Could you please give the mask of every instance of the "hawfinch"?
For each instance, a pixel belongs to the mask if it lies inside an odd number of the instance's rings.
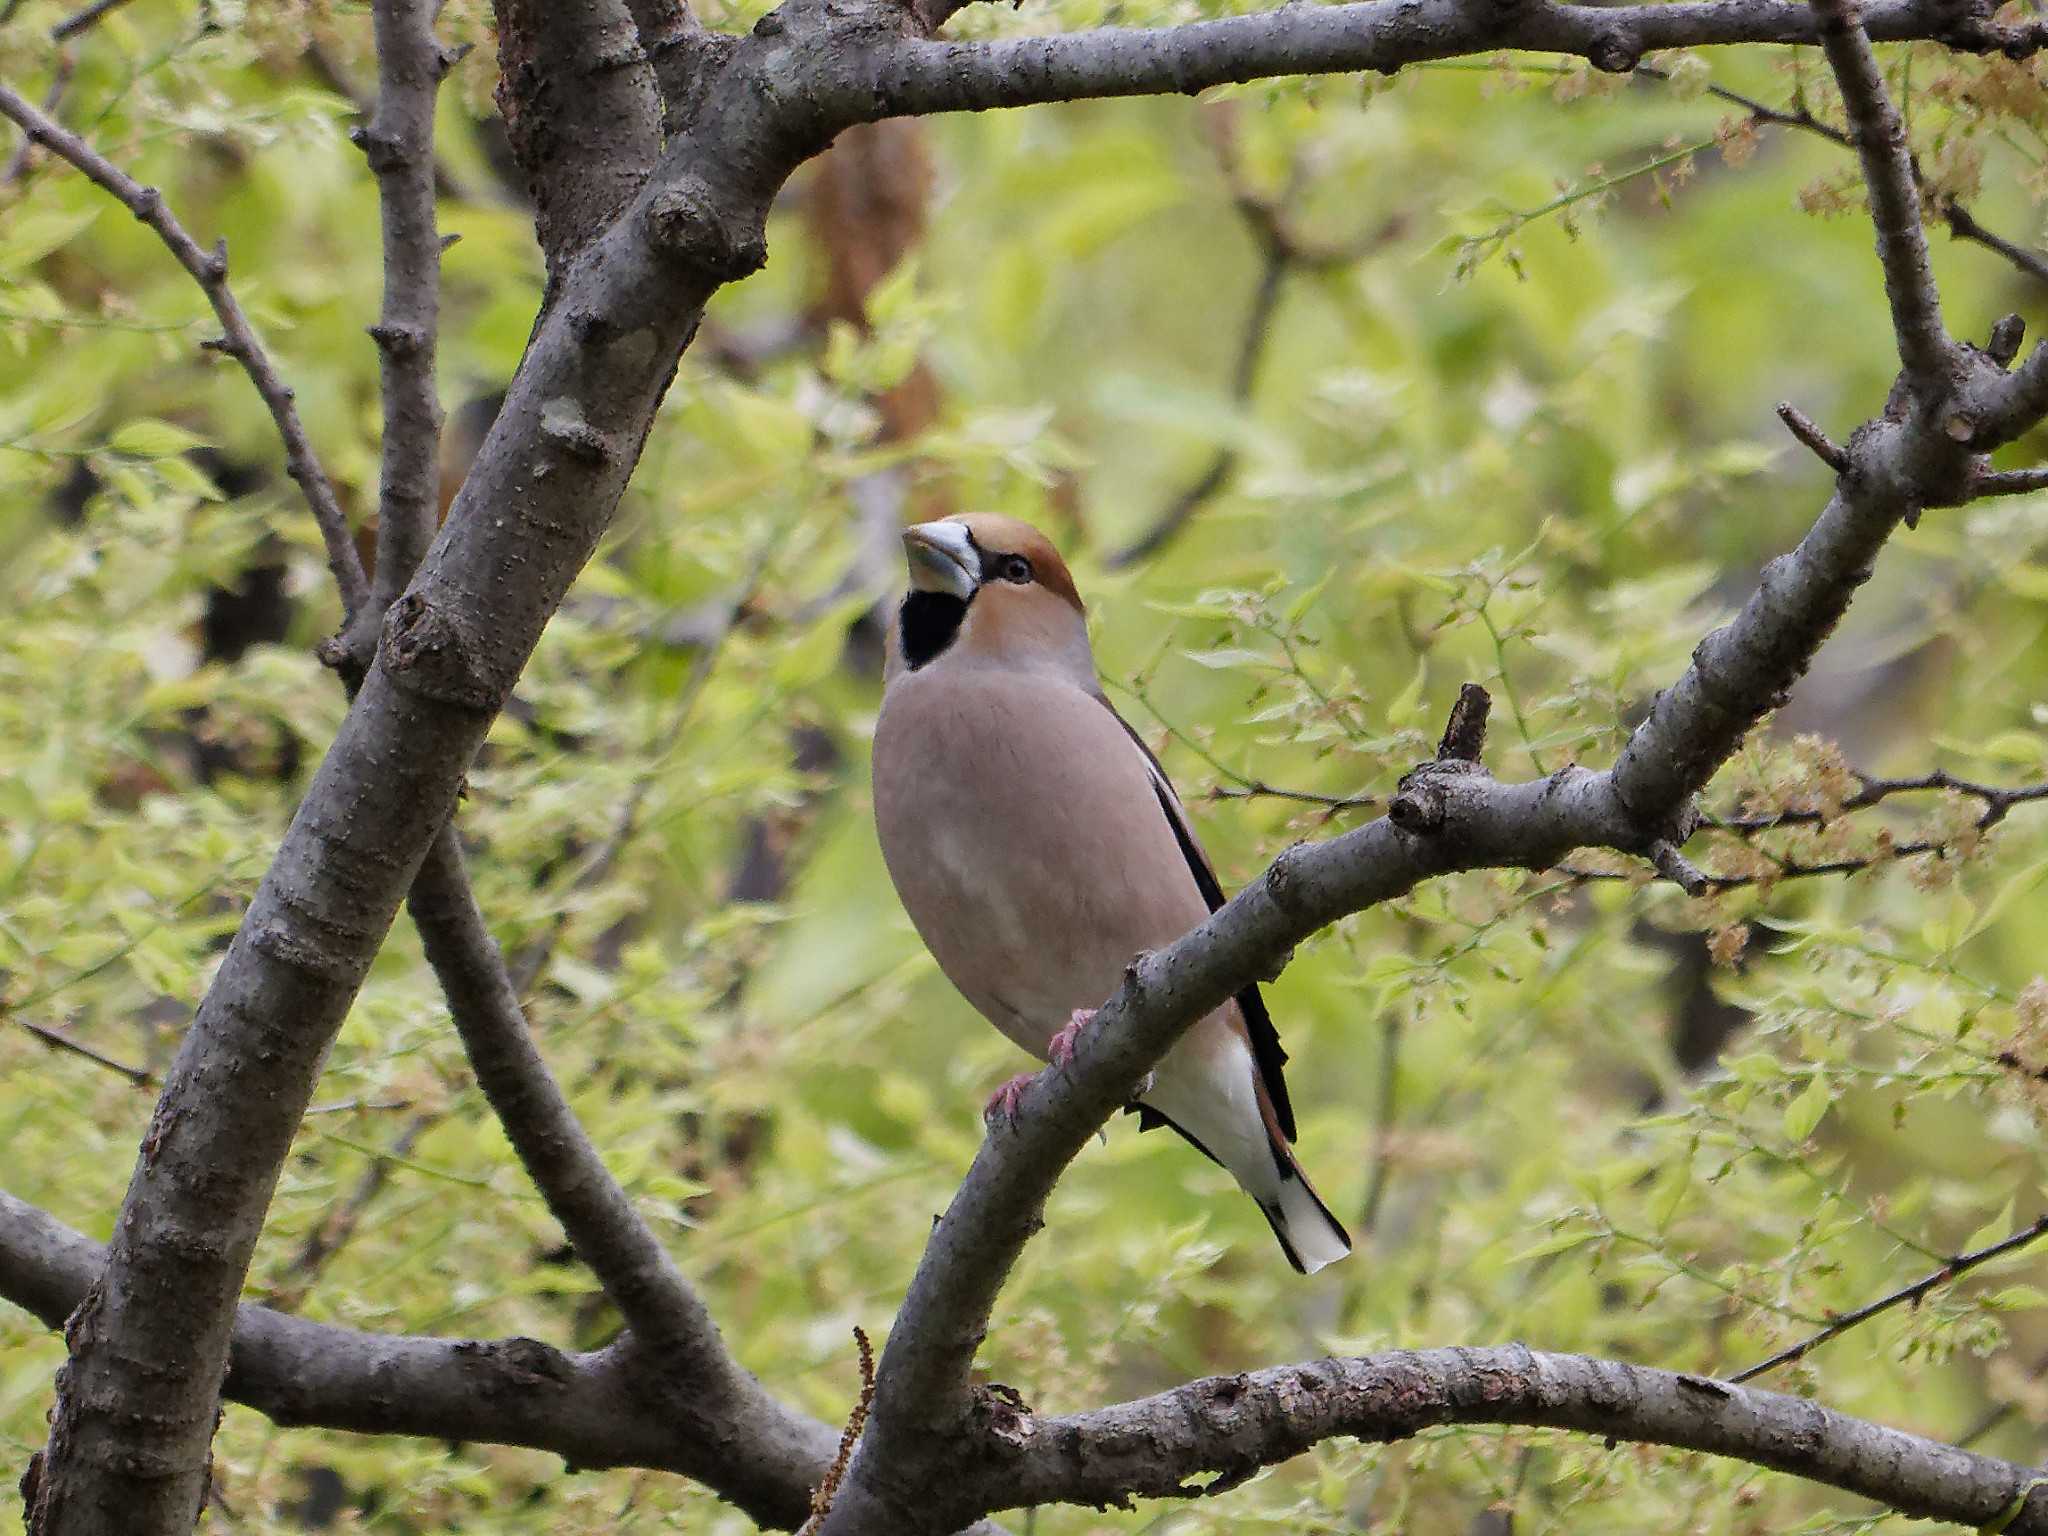
[[[882,853],[905,909],[946,976],[975,1008],[1024,1051],[1059,1064],[1071,1056],[1076,1033],[1114,991],[1134,954],[1177,940],[1225,902],[1216,877],[1161,766],[1107,700],[1098,682],[1080,597],[1060,556],[1038,530],[1005,516],[971,514],[913,526],[904,533],[911,585],[890,633],[885,691],[873,748],[875,811]],[[1289,1147],[1296,1131],[1282,1072],[1285,1053],[1256,986],[1192,1026],[1164,1059],[1134,1106],[1142,1131],[1166,1124],[1226,1169],[1258,1204],[1295,1269],[1311,1273],[1349,1254],[1350,1238],[1314,1190]],[[1023,1076],[990,1100],[990,1113],[1012,1113]]]

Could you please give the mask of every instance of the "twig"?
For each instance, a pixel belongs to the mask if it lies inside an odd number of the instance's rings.
[[[855,1446],[858,1442],[874,1397],[875,1389],[875,1357],[869,1338],[859,1325],[854,1325],[852,1331],[858,1349],[861,1389],[841,1435],[835,1457],[814,1493],[809,1516],[796,1536],[813,1536],[819,1525],[830,1510]]]
[[[1271,785],[1260,779],[1250,779],[1241,783],[1214,786],[1207,796],[1212,800],[1271,798],[1318,806],[1333,814],[1346,810],[1374,808],[1382,804],[1384,796],[1347,796],[1291,789]]]
[[[1792,435],[1838,475],[1847,472],[1849,460],[1844,450],[1834,443],[1814,421],[1790,402],[1780,402],[1776,407],[1776,412]]]
[[[137,219],[152,229],[199,285],[222,325],[222,336],[202,345],[236,358],[266,404],[286,447],[286,470],[299,485],[319,527],[347,617],[354,617],[369,597],[368,583],[350,538],[346,517],[312,448],[293,401],[293,391],[284,384],[228,284],[226,242],[220,240],[210,252],[203,250],[166,207],[160,190],[135,181],[79,137],[58,124],[8,86],[0,82],[0,113],[13,120],[29,140],[59,156],[122,203]]]
[[[1824,51],[1835,75],[1864,174],[1897,344],[1905,374],[1915,390],[1930,401],[1947,388],[1946,373],[1954,348],[1944,329],[1921,218],[1920,194],[1901,119],[1890,98],[1860,18],[1857,0],[1811,0]]]
[[[1836,815],[1872,807],[1898,795],[1932,792],[1956,792],[1979,800],[1984,807],[1975,827],[1984,831],[2002,820],[2016,806],[2048,798],[2048,781],[2020,786],[1998,786],[1962,778],[1940,769],[1916,776],[1886,778],[1851,770],[1860,787],[1831,810],[1823,806],[1800,806],[1743,816],[1710,819],[1708,824],[1717,830],[1745,834],[1788,825],[1825,824]]]
[[[69,50],[59,51],[51,83],[46,89],[41,110],[53,119],[74,72],[75,62]],[[12,186],[23,178],[33,160],[34,140],[25,136],[7,162],[4,171],[0,171],[0,185]]]
[[[94,0],[94,2],[69,15],[51,28],[50,36],[54,41],[63,42],[90,29],[111,12],[128,3],[128,0]]]
[[[1905,1287],[1836,1319],[1814,1335],[1726,1379],[1733,1383],[1744,1383],[1777,1367],[1797,1361],[1814,1349],[1868,1320],[1902,1304],[1916,1303],[1931,1291],[1988,1262],[2025,1247],[2048,1234],[2048,1215],[2044,1215],[2022,1230],[1986,1247],[1951,1258],[1940,1268]]]
[[[1397,1105],[1398,1070],[1403,1025],[1400,1013],[1394,1009],[1383,1012],[1378,1092],[1376,1098],[1372,1141],[1373,1162],[1358,1222],[1361,1232],[1371,1233],[1377,1224],[1391,1175],[1391,1140]]]
[[[51,1048],[71,1053],[117,1073],[139,1087],[156,1087],[159,1081],[156,1074],[104,1054],[59,1030],[17,1017],[14,1022]]]
[[[1707,894],[1711,888],[1711,882],[1707,876],[1689,861],[1674,841],[1669,838],[1652,839],[1644,853],[1660,875],[1678,885],[1689,895],[1696,897]]]
[[[1991,250],[2037,280],[2048,282],[2048,257],[2018,245],[1985,228],[1965,206],[1951,199],[1942,199],[1939,208],[1953,238],[1969,241]],[[1843,147],[1854,147],[1850,135],[1819,119],[1807,107],[1779,108],[1710,81],[1704,88],[1706,93],[1748,111],[1752,123],[1789,128],[1814,134]],[[1652,65],[1638,65],[1636,75],[1668,84],[1674,78],[1670,72]]]
[[[327,88],[350,103],[359,115],[367,119],[376,108],[328,49],[315,40],[305,47],[304,58],[311,71]],[[435,190],[439,198],[455,203],[466,203],[480,200],[477,191],[449,165],[437,149],[433,157]],[[468,44],[458,51],[444,51],[442,57],[450,67],[468,52]],[[505,200],[506,193],[494,183],[492,192],[501,201]],[[431,8],[438,13],[439,3]]]
[[[1227,104],[1204,116],[1212,146],[1229,182],[1234,206],[1257,240],[1262,262],[1240,337],[1230,378],[1229,400],[1240,409],[1251,399],[1259,367],[1271,340],[1273,320],[1287,276],[1298,271],[1323,271],[1350,265],[1391,240],[1405,227],[1405,220],[1391,219],[1370,235],[1348,243],[1319,243],[1299,233],[1288,210],[1286,196],[1272,197],[1253,186],[1238,163],[1234,133],[1235,115]],[[1206,467],[1161,509],[1138,537],[1105,558],[1107,568],[1121,569],[1149,557],[1167,544],[1231,481],[1241,456],[1236,448],[1227,444],[1217,449]],[[1290,182],[1300,179],[1298,164],[1290,175]]]
[[[2027,493],[2048,488],[2048,467],[2036,467],[2031,469],[2004,471],[1984,471],[1978,475],[1972,487],[1974,494],[1981,496],[1995,496]]]

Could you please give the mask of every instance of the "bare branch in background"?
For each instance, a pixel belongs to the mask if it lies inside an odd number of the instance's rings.
[[[1241,410],[1252,398],[1260,365],[1271,341],[1274,319],[1286,279],[1293,273],[1329,271],[1351,265],[1399,236],[1407,221],[1396,217],[1371,234],[1339,245],[1315,241],[1299,232],[1287,203],[1293,187],[1276,197],[1259,190],[1248,178],[1237,155],[1234,108],[1228,103],[1205,114],[1211,143],[1230,186],[1233,203],[1259,249],[1260,265],[1229,378],[1228,399]],[[1240,454],[1233,445],[1218,447],[1204,470],[1168,501],[1136,539],[1106,556],[1104,565],[1119,570],[1152,556],[1172,540],[1234,478]],[[1301,178],[1298,164],[1290,174],[1290,184]]]
[[[1865,1322],[1902,1304],[1916,1304],[1930,1292],[1993,1260],[2020,1251],[2048,1234],[2048,1215],[2004,1239],[1973,1251],[1955,1255],[1938,1269],[1880,1299],[1836,1318],[1826,1328],[1750,1367],[1727,1378],[1732,1383],[1745,1383],[1778,1367],[1798,1361],[1817,1348]]]
[[[0,83],[0,113],[15,121],[29,141],[42,145],[112,195],[156,234],[201,288],[222,325],[223,336],[205,345],[235,358],[249,376],[270,413],[285,446],[287,471],[301,488],[321,532],[331,570],[343,600],[345,615],[352,617],[368,601],[368,583],[351,541],[346,519],[305,432],[289,388],[283,382],[229,286],[226,242],[218,241],[211,252],[203,250],[166,207],[159,189],[142,185],[7,86]]]

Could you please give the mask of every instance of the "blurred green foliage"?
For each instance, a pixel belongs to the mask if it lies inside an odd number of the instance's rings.
[[[888,891],[868,822],[864,766],[878,683],[844,660],[855,483],[902,463],[922,496],[1039,521],[1074,557],[1112,694],[1173,771],[1229,884],[1331,818],[1245,786],[1381,795],[1428,748],[1461,681],[1495,692],[1491,764],[1505,776],[1608,760],[1637,709],[1824,502],[1826,478],[1770,415],[1788,397],[1839,434],[1881,405],[1894,362],[1848,157],[1816,137],[1752,127],[1705,82],[1831,112],[1812,57],[1753,50],[1658,61],[1672,80],[1613,81],[1547,58],[1476,60],[1356,78],[932,122],[930,237],[871,301],[870,321],[736,374],[703,347],[686,358],[615,528],[493,732],[460,814],[484,907],[514,961],[552,947],[530,991],[534,1028],[615,1170],[770,1388],[837,1423],[856,1385],[852,1325],[883,1334],[927,1232],[978,1141],[981,1094],[1020,1063],[936,975]],[[1120,1124],[1072,1170],[1002,1301],[985,1368],[1046,1411],[1313,1353],[1511,1339],[1709,1373],[1734,1370],[2037,1213],[2044,1165],[2048,820],[2025,809],[1977,840],[1966,808],[1928,799],[1780,847],[1875,850],[1879,825],[1959,835],[1957,857],[1689,901],[1667,887],[1498,872],[1437,883],[1307,944],[1270,996],[1293,1058],[1305,1162],[1360,1236],[1357,1258],[1307,1283],[1281,1265],[1253,1207],[1187,1148]],[[152,1095],[20,1026],[54,1030],[134,1067],[161,1070],[344,705],[310,649],[338,618],[314,535],[247,380],[208,353],[202,297],[137,224],[76,175],[37,159],[0,201],[0,1181],[104,1238]],[[336,80],[372,81],[365,7],[136,0],[78,42],[61,115],[166,195],[203,242],[218,234],[347,505],[367,519],[376,479],[376,203]],[[615,1325],[481,1104],[413,934],[401,921],[344,1029],[281,1186],[248,1293],[356,1327],[600,1342]],[[1816,675],[1708,797],[1721,810],[1840,793],[1839,739],[1857,767],[2029,781],[2047,774],[2048,499],[1934,513],[1897,541]],[[1522,1431],[1449,1430],[1390,1448],[1336,1442],[1213,1503],[1037,1513],[1032,1531],[1461,1530],[1490,1505],[1528,1532],[1905,1530],[1846,1501],[1730,1462]],[[293,1529],[338,1474],[345,1530],[741,1530],[747,1522],[674,1477],[578,1473],[543,1454],[286,1431],[231,1405],[218,1442],[216,1531]],[[1856,1331],[1777,1379],[1846,1410],[2038,1462],[2048,1409],[2042,1259],[2022,1254]],[[481,42],[442,97],[448,253],[441,375],[454,438],[514,366],[540,293],[529,221],[487,152],[492,56],[481,0],[447,7],[444,31]],[[2041,66],[1887,49],[1929,175],[2013,239],[2042,236]],[[1370,237],[1355,264],[1288,277],[1249,406],[1226,386],[1260,261],[1204,128],[1227,113],[1237,170],[1320,242]],[[713,305],[728,335],[786,326],[821,280],[798,185],[764,271]],[[40,1445],[59,1341],[0,1306],[0,1460]],[[2041,289],[1988,253],[1933,237],[1953,328],[1977,339],[2008,308],[2048,318]],[[209,593],[272,563],[294,608],[283,641],[205,660]],[[966,35],[1185,19],[1238,6],[1042,0],[963,14]],[[1222,445],[1239,455],[1231,482],[1162,556],[1128,572],[1101,568]],[[929,431],[878,447],[871,400],[925,359],[944,403]],[[27,0],[0,31],[0,71],[42,89],[60,5]],[[1673,1055],[1680,1018],[1720,1001],[1749,1015],[1696,1076]],[[742,854],[772,844],[792,877],[773,903],[726,899]],[[342,1238],[313,1279],[303,1248]]]

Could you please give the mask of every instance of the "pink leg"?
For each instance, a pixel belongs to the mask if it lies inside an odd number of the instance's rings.
[[[1065,1066],[1071,1062],[1081,1032],[1092,1024],[1098,1011],[1093,1009],[1077,1009],[1071,1013],[1069,1022],[1052,1036],[1048,1044],[1048,1059],[1056,1066]]]
[[[1014,1121],[1022,1093],[1035,1079],[1036,1074],[1024,1073],[1011,1078],[996,1090],[987,1100],[984,1111],[984,1121],[992,1124],[1000,1121],[1006,1123]]]

